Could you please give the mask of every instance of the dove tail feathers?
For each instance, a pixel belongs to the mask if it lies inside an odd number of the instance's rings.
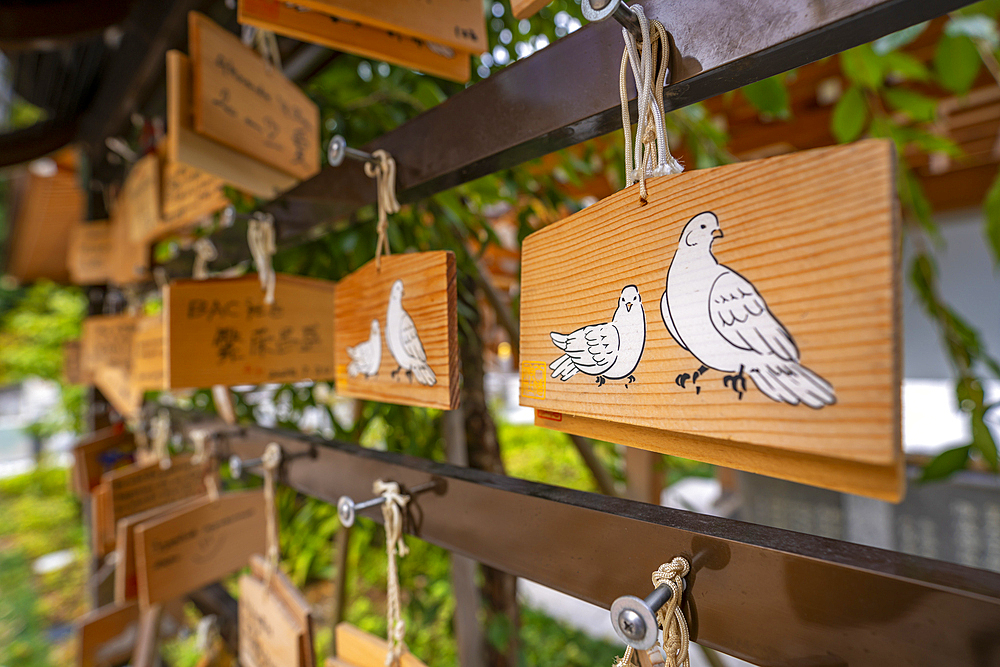
[[[551,332],[550,336],[554,344],[560,349],[566,351],[567,343],[569,335],[555,332]]]
[[[412,373],[419,383],[428,386],[436,385],[436,376],[430,367],[425,363],[417,363],[412,368]]]
[[[806,367],[793,363],[771,364],[750,370],[749,374],[759,390],[773,400],[794,405],[801,403],[815,409],[834,404],[836,400],[834,388],[830,383]]]
[[[553,370],[551,377],[558,378],[562,381],[566,381],[579,372],[579,370],[568,355],[562,355],[551,363],[548,367]],[[561,334],[552,334],[555,343],[555,336]]]

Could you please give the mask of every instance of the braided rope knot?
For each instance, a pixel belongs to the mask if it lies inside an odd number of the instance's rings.
[[[657,624],[663,631],[663,635],[661,647],[655,646],[647,651],[653,665],[662,664],[666,667],[690,667],[689,658],[689,633],[687,623],[680,605],[684,589],[684,577],[690,572],[690,564],[686,558],[679,556],[663,564],[653,572],[651,577],[654,588],[669,586],[672,591],[670,599],[656,612]],[[629,667],[634,651],[630,645],[621,657],[616,659],[613,667]]]
[[[404,642],[406,625],[401,616],[400,605],[400,594],[396,561],[397,553],[401,558],[409,553],[402,534],[403,513],[410,499],[408,495],[402,494],[397,483],[376,480],[373,486],[373,492],[383,497],[382,510],[386,535],[386,543],[388,567],[387,580],[387,619],[388,649],[385,661],[387,666],[400,664],[401,656],[405,646]]]
[[[254,261],[257,267],[261,287],[265,292],[264,304],[269,305],[274,304],[274,295],[276,279],[272,263],[273,256],[276,252],[276,246],[273,216],[257,211],[248,222],[248,244]]]
[[[275,496],[275,478],[282,459],[282,451],[279,443],[271,442],[265,449],[261,458],[264,474],[265,519],[266,525],[266,568],[265,583],[268,590],[273,576],[279,565],[280,555],[280,541],[277,510]]]
[[[376,258],[376,267],[380,270],[380,262],[383,251],[387,255],[391,254],[387,235],[388,223],[388,215],[397,213],[401,208],[395,193],[396,179],[396,165],[394,160],[388,152],[383,149],[378,149],[371,154],[378,162],[366,162],[364,168],[366,176],[376,179],[378,220],[377,227]]]

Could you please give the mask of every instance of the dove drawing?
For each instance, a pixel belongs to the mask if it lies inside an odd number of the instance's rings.
[[[565,382],[580,372],[596,377],[596,383],[602,387],[607,380],[629,379],[625,387],[635,381],[634,373],[644,350],[646,335],[646,321],[640,294],[635,284],[623,288],[614,314],[610,322],[582,327],[568,334],[550,332],[553,344],[565,353],[550,364],[551,376]]]
[[[377,375],[381,363],[382,351],[381,331],[378,319],[372,319],[369,339],[353,347],[347,347],[347,352],[351,360],[347,370],[349,377],[356,377],[361,374],[368,378]]]
[[[684,227],[666,276],[666,287],[660,302],[661,315],[670,335],[702,364],[697,371],[679,374],[675,381],[682,389],[690,378],[699,394],[698,379],[711,369],[726,373],[722,383],[736,392],[741,400],[746,390],[746,375],[750,376],[757,388],[772,400],[793,405],[803,404],[815,409],[836,403],[835,392],[830,383],[800,363],[800,353],[790,333],[769,309],[764,299],[750,281],[717,261],[712,252],[713,242],[724,237],[717,216],[711,212],[703,212],[693,217]]]
[[[419,383],[429,386],[436,384],[436,376],[428,364],[426,354],[413,321],[402,305],[404,286],[402,280],[396,280],[391,287],[386,319],[386,343],[398,366],[390,375],[395,379],[400,371],[404,371],[411,382],[415,376]]]

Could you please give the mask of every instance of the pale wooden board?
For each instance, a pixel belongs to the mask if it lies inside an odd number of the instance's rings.
[[[224,494],[215,501],[206,503],[192,509],[183,509],[139,525],[135,530],[137,577],[140,603],[143,607],[176,598],[218,580],[247,565],[250,555],[265,551],[265,505],[262,491],[244,491]]]
[[[144,464],[136,464],[106,473],[102,477],[102,484],[108,486],[111,511],[111,520],[113,527],[123,518],[204,494],[206,490],[204,479],[204,467],[191,462],[192,454],[173,457],[170,467],[162,468],[159,462]]]
[[[510,0],[513,16],[518,19],[522,19],[529,18],[535,14],[543,7],[548,4],[550,0]]]
[[[279,567],[272,575],[271,590],[281,601],[302,631],[301,643],[302,667],[315,667],[315,649],[314,626],[311,608],[304,596]],[[259,579],[264,579],[266,575],[266,562],[263,556],[256,554],[250,558],[250,568],[253,575]]]
[[[460,363],[457,335],[457,292],[455,259],[450,250],[382,256],[380,271],[373,261],[339,281],[335,301],[335,361],[337,370],[336,385],[340,395],[400,404],[449,409],[458,407]],[[390,333],[388,318],[390,294],[396,281],[402,281],[402,308],[412,320],[426,357],[426,362],[433,374],[433,385],[419,382],[420,372],[408,377],[404,370],[392,376],[399,365],[390,350],[387,337]],[[367,370],[375,370],[374,361],[380,360],[376,374],[356,373],[348,350],[372,339],[372,322],[378,320],[378,350]],[[407,330],[403,319],[394,318],[394,329],[402,338]],[[431,376],[424,374],[426,381],[432,381]]]
[[[136,327],[132,343],[131,382],[140,391],[163,390],[165,385],[165,368],[163,319],[161,315],[142,317]]]
[[[133,419],[137,417],[142,405],[144,394],[132,381],[130,370],[119,366],[101,366],[94,373],[94,382],[96,386],[119,414],[127,419]]]
[[[904,456],[899,456],[895,462],[885,465],[875,465],[788,451],[776,448],[756,446],[630,425],[536,409],[534,423],[538,426],[651,451],[668,454],[801,483],[898,503],[905,494]]]
[[[117,604],[106,605],[90,612],[77,620],[75,624],[78,635],[78,650],[77,663],[78,667],[109,667],[126,661],[131,654],[139,617],[139,609],[135,602],[121,605]]]
[[[82,325],[81,344],[81,366],[84,371],[93,373],[103,366],[113,366],[129,369],[131,361],[131,351],[132,341],[139,318],[127,315],[100,315],[85,318]]]
[[[243,153],[201,135],[194,130],[191,106],[191,72],[189,60],[185,54],[175,50],[167,51],[167,133],[166,148],[168,163],[182,164],[217,177],[237,189],[263,199],[273,199],[298,184],[299,180]]]
[[[162,204],[162,217],[161,224],[157,231],[157,237],[180,231],[191,226],[228,205],[229,201],[224,194],[224,181],[220,178],[180,162],[166,162],[163,167]]]
[[[302,652],[304,629],[291,614],[278,595],[271,591],[263,581],[255,576],[243,575],[239,581],[239,605],[238,609],[239,639],[239,660],[245,667],[304,667]]]
[[[367,0],[299,0],[296,4],[319,12],[365,25],[450,47],[468,54],[478,54],[490,48],[486,36],[486,25],[482,3],[472,0],[425,0],[421,2],[371,2]]]
[[[189,49],[191,59],[194,127],[198,132],[301,179],[306,179],[318,173],[320,167],[319,126],[319,108],[278,69],[265,62],[257,52],[241,43],[239,38],[198,12],[189,12]]]
[[[115,537],[111,523],[108,518],[110,514],[109,489],[105,484],[99,484],[91,490],[91,542],[93,551],[96,557],[102,558],[115,549]]]
[[[894,191],[894,151],[887,142],[869,141],[840,148],[824,149],[649,180],[649,204],[640,206],[636,185],[528,237],[523,244],[521,319],[521,405],[618,423],[881,466],[894,466],[900,454],[899,229]],[[745,277],[759,291],[770,310],[790,332],[801,354],[801,363],[834,385],[837,403],[819,409],[777,402],[759,392],[747,372],[747,393],[741,397],[723,384],[724,373],[712,370],[699,379],[700,393],[677,386],[676,376],[697,370],[701,362],[674,341],[661,318],[660,305],[668,270],[684,226],[704,210],[716,213],[724,235],[710,246],[717,260]],[[549,332],[571,333],[582,326],[610,322],[626,285],[637,286],[645,312],[645,346],[631,385],[614,379],[601,386],[582,372],[564,382],[552,377],[549,365],[561,355]],[[683,294],[705,293],[705,308],[710,285],[690,284]]]
[[[112,229],[109,221],[77,222],[70,230],[67,262],[70,279],[76,285],[93,285],[107,283],[111,275],[112,251]]]
[[[13,182],[18,189],[18,205],[9,236],[5,241],[6,255],[5,273],[15,277],[23,283],[31,283],[43,278],[59,282],[66,282],[68,277],[67,262],[69,230],[84,219],[86,208],[86,194],[80,186],[78,175],[73,171],[61,167],[54,176],[37,176],[29,172]]]
[[[352,667],[384,667],[388,646],[386,641],[368,633],[348,623],[340,623],[335,627],[337,653],[336,660]],[[427,667],[411,653],[405,651],[401,657],[401,667]]]
[[[193,499],[188,499],[175,502],[123,518],[117,521],[115,548],[116,554],[114,594],[116,603],[123,604],[136,599],[138,588],[136,569],[135,546],[135,536],[134,532],[137,525],[157,517],[168,514],[182,508],[191,507],[202,504],[206,501],[206,496],[199,496]]]
[[[334,375],[333,334],[334,282],[278,274],[276,283],[274,304],[269,307],[263,304],[264,295],[255,273],[238,278],[176,281],[164,288],[164,296],[167,384],[170,388],[204,387],[220,384],[233,385],[332,379]]]
[[[145,240],[136,240],[132,237],[130,220],[132,215],[127,197],[120,197],[111,216],[111,232],[112,244],[110,282],[122,285],[126,285],[143,282],[149,277],[150,257],[150,246]]]
[[[287,36],[368,58],[377,59],[457,82],[467,82],[472,75],[469,54],[457,51],[452,55],[435,52],[424,41],[355,23],[335,20],[319,12],[300,11],[276,0],[240,0],[238,7],[239,22]]]
[[[68,384],[74,384],[81,385],[92,384],[92,378],[83,373],[81,365],[82,359],[81,344],[79,340],[72,340],[64,343],[62,347],[63,357],[63,381]]]
[[[125,181],[120,197],[121,205],[125,206],[128,216],[129,238],[133,243],[144,243],[154,236],[160,224],[161,179],[160,162],[158,155],[154,152],[141,157],[131,168]]]
[[[116,433],[111,427],[97,432],[91,436],[80,441],[73,447],[75,487],[81,496],[89,495],[90,491],[100,483],[103,474],[130,464],[134,461],[135,444],[132,434],[126,430]]]

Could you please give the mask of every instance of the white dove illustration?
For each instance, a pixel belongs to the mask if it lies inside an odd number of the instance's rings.
[[[646,334],[646,321],[640,295],[636,285],[627,285],[621,292],[620,298],[611,322],[586,326],[567,334],[550,332],[553,343],[565,353],[549,365],[553,377],[565,382],[580,372],[596,377],[596,383],[602,387],[607,380],[629,379],[625,387],[635,381],[634,373],[644,349]]]
[[[369,377],[377,375],[381,362],[382,352],[381,329],[377,319],[372,319],[369,339],[353,347],[347,347],[347,352],[351,360],[347,370],[350,377],[355,377],[362,375]]]
[[[386,343],[398,366],[391,374],[394,379],[401,370],[405,370],[407,377],[412,381],[415,376],[419,383],[430,386],[436,384],[436,376],[427,363],[426,354],[411,316],[403,309],[402,300],[404,289],[402,280],[397,280],[392,284],[387,312],[386,329]]]
[[[660,303],[661,316],[671,336],[703,364],[696,372],[679,374],[675,381],[683,389],[689,377],[700,394],[696,380],[711,368],[729,374],[723,377],[724,386],[731,386],[741,399],[746,389],[745,371],[760,391],[773,400],[794,405],[803,404],[816,409],[835,403],[835,391],[830,383],[799,363],[800,353],[791,335],[770,310],[756,288],[743,276],[718,262],[712,252],[712,243],[723,236],[717,216],[711,212],[703,212],[692,218],[681,232],[677,250],[667,272],[666,287]]]

